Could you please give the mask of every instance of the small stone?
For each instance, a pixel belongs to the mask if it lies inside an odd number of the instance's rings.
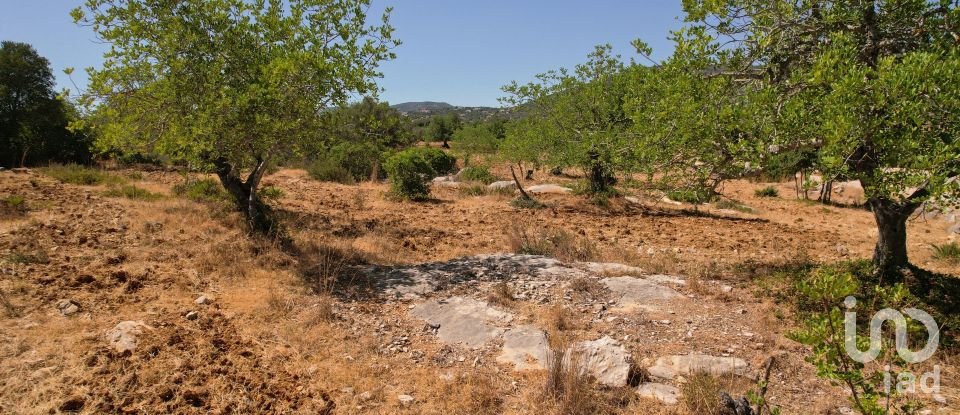
[[[722,292],[727,293],[729,293],[733,291],[733,287],[728,285],[725,285],[721,287]]]
[[[56,307],[60,312],[63,316],[69,316],[75,314],[80,311],[80,307],[78,303],[72,300],[68,299],[63,299],[56,302]]]
[[[143,333],[143,329],[152,329],[141,321],[124,321],[119,323],[112,329],[107,332],[105,336],[108,341],[114,348],[117,352],[122,353],[132,352],[136,349],[138,342],[138,336]]]
[[[357,394],[357,399],[361,402],[369,401],[373,397],[371,392],[369,391],[365,391],[358,395]]]
[[[189,311],[185,316],[186,319],[189,320],[196,320],[199,316],[198,312],[194,311]]]
[[[207,305],[212,303],[213,302],[212,298],[209,297],[205,295],[202,295],[195,299],[195,304],[200,305]]]
[[[402,405],[407,405],[412,404],[415,400],[414,396],[403,394],[399,395],[398,394],[398,399]]]

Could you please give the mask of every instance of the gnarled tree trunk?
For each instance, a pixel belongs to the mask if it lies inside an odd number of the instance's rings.
[[[893,276],[899,275],[901,270],[909,266],[906,238],[906,222],[909,217],[919,205],[913,202],[900,203],[884,198],[869,198],[867,204],[873,212],[878,229],[878,239],[874,250],[873,261],[876,272],[886,275]]]
[[[218,158],[214,163],[217,176],[224,187],[233,198],[239,211],[243,212],[252,228],[265,233],[271,230],[272,225],[266,213],[266,208],[259,199],[257,193],[259,183],[266,169],[266,161],[258,158],[257,163],[245,181],[241,180],[240,173],[224,158]]]

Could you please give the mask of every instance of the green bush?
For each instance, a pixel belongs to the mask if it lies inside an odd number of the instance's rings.
[[[80,185],[122,184],[123,179],[119,177],[105,172],[99,169],[75,164],[67,164],[65,165],[53,165],[40,169],[41,172],[58,180],[65,183]]]
[[[124,185],[117,187],[112,187],[105,192],[104,191],[104,196],[111,197],[122,197],[130,199],[148,201],[158,200],[164,196],[160,194],[151,192],[145,189],[140,188],[133,185]]]
[[[779,193],[777,189],[772,186],[768,186],[763,188],[755,190],[755,196],[760,197],[778,197]]]
[[[438,149],[428,148],[412,148],[398,153],[386,160],[384,167],[390,180],[393,193],[402,198],[414,200],[423,200],[429,198],[429,184],[432,178],[436,176],[449,173],[455,166],[455,158]]]
[[[382,152],[377,146],[372,143],[365,143],[345,142],[332,147],[327,154],[327,159],[332,159],[334,163],[348,171],[354,181],[360,181],[369,180],[373,175],[374,166],[378,165],[382,165],[388,153]],[[381,179],[386,177],[382,169],[377,174],[377,179]]]
[[[701,204],[710,202],[717,199],[717,194],[712,189],[704,188],[686,188],[684,189],[676,189],[667,191],[667,196],[672,200],[685,203],[694,204]]]
[[[466,167],[461,174],[460,179],[464,181],[471,181],[480,182],[484,184],[489,184],[499,180],[499,178],[492,174],[487,166],[474,166],[472,167]]]
[[[216,179],[200,179],[198,180],[189,180],[183,183],[178,184],[173,187],[173,191],[176,195],[200,202],[227,202],[231,201],[231,197]]]
[[[316,180],[322,181],[335,182],[345,184],[355,184],[353,176],[349,170],[339,164],[335,159],[329,158],[325,158],[313,162],[307,169],[309,176]]]
[[[284,196],[284,192],[280,189],[276,187],[272,186],[268,186],[260,189],[258,193],[260,198],[266,200],[278,200]]]

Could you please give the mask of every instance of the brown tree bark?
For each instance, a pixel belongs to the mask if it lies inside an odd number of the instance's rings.
[[[901,271],[909,266],[906,237],[906,222],[909,217],[919,205],[913,202],[900,203],[884,198],[870,198],[867,203],[874,215],[878,230],[878,239],[874,250],[873,261],[876,272],[886,275],[893,276],[900,275]]]

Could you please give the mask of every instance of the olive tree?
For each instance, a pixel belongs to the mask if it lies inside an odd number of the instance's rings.
[[[755,107],[757,117],[773,116],[774,124],[767,139],[770,149],[814,149],[825,178],[846,177],[861,182],[866,194],[866,202],[875,217],[879,235],[872,259],[879,274],[894,275],[907,266],[906,221],[923,202],[956,203],[960,190],[956,177],[960,174],[960,69],[960,12],[955,1],[899,0],[862,0],[852,1],[684,0],[691,33],[715,46],[705,58],[722,62],[715,75],[737,79],[768,91],[775,98],[768,107]]]
[[[256,190],[268,164],[279,157],[297,152],[303,141],[315,137],[314,126],[322,109],[345,102],[352,94],[375,92],[378,62],[393,58],[392,48],[399,43],[391,38],[393,29],[388,20],[389,8],[378,25],[368,25],[369,0],[194,0],[167,1],[151,0],[89,0],[71,13],[77,23],[90,26],[99,37],[110,45],[101,69],[91,69],[86,104],[97,105],[103,122],[98,143],[99,148],[162,154],[199,165],[210,166],[251,223],[261,228],[267,224]]]
[[[634,148],[630,145],[630,118],[624,113],[623,104],[630,71],[618,56],[612,55],[611,45],[599,46],[590,54],[586,63],[578,65],[572,70],[560,69],[537,75],[536,81],[526,84],[512,83],[502,88],[508,95],[501,101],[524,112],[526,116],[508,126],[506,139],[500,149],[514,160],[561,167],[575,166],[583,168],[588,175],[591,192],[606,192],[615,182],[615,170],[628,168],[633,165]]]

